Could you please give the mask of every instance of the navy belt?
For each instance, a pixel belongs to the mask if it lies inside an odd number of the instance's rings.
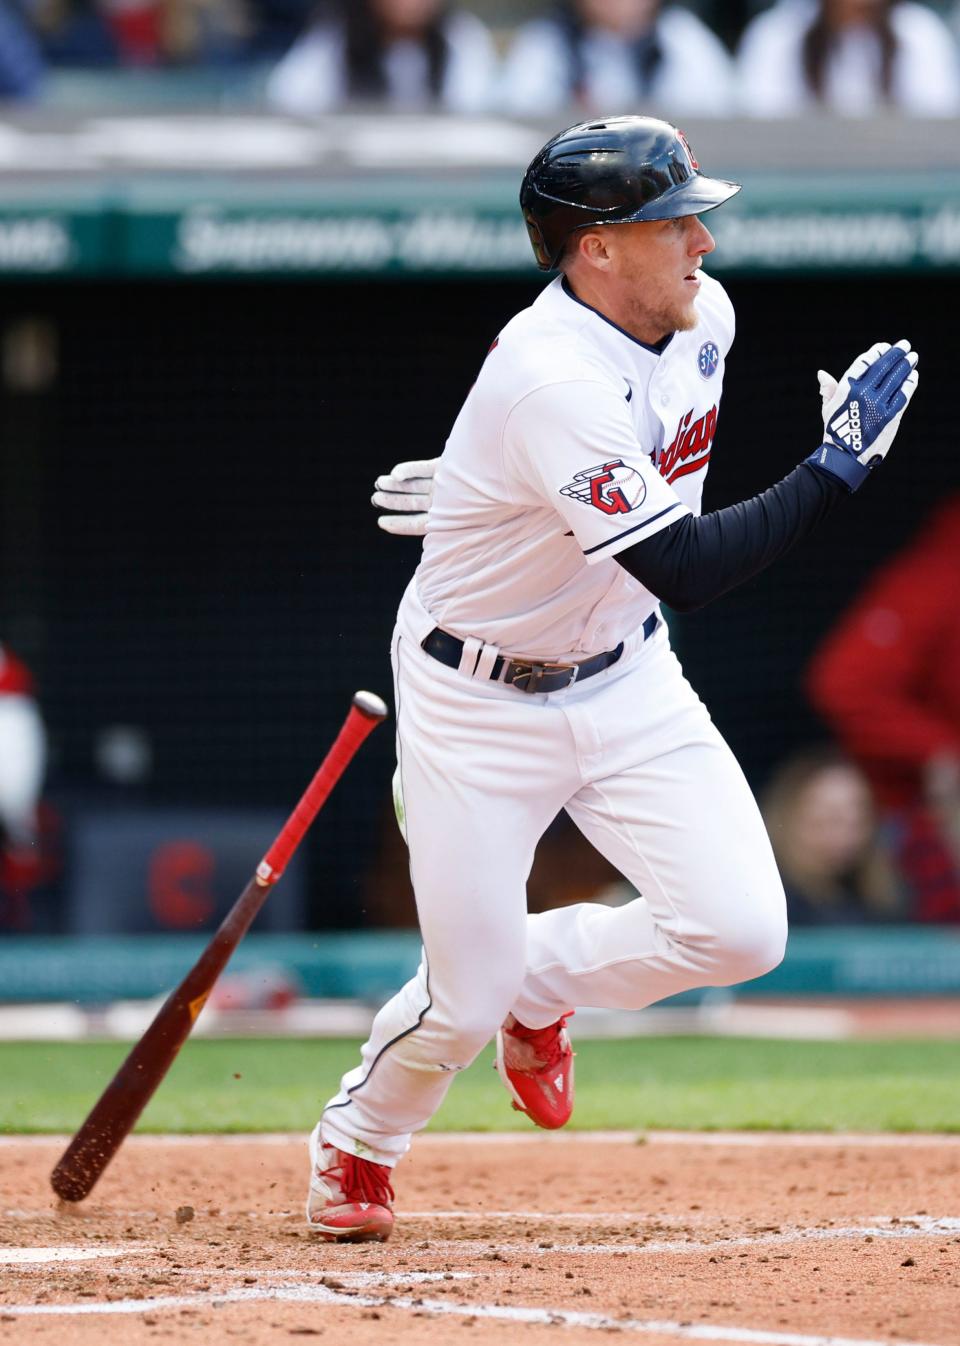
[[[489,675],[490,680],[503,682],[525,692],[547,693],[563,689],[576,681],[582,681],[608,668],[620,659],[625,645],[621,642],[615,649],[604,652],[578,663],[562,663],[510,660],[499,655],[494,662]],[[423,650],[443,664],[455,669],[460,667],[465,642],[435,627],[421,642]],[[653,613],[645,621],[642,628],[644,641],[651,636],[659,624],[657,614]]]

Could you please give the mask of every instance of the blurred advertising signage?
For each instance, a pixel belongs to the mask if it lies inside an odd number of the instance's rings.
[[[349,180],[326,185],[248,180],[200,194],[195,183],[164,183],[139,179],[120,186],[106,184],[71,201],[34,186],[28,200],[0,200],[0,275],[34,277],[67,275],[212,277],[498,275],[529,279],[537,275],[526,231],[515,202],[515,183],[498,178],[467,187],[454,175],[448,184],[380,180],[375,195]],[[820,180],[786,182],[759,177],[735,200],[709,217],[718,244],[707,265],[716,274],[960,270],[960,184],[935,198],[928,191],[894,198],[868,182],[832,193]]]
[[[178,205],[168,201],[150,210],[113,201],[100,218],[89,213],[0,211],[0,274],[31,276],[75,274],[126,275],[179,275],[185,279],[212,276],[497,274],[529,278],[537,275],[523,221],[513,207],[429,207],[410,213],[340,205],[258,206]],[[709,220],[718,244],[707,265],[714,273],[960,269],[960,204],[912,211],[894,206],[869,210],[791,208],[747,210],[733,204]]]
[[[446,273],[496,272],[533,275],[534,265],[525,227],[517,214],[509,212],[428,210],[406,217],[368,213],[321,214],[306,212],[232,211],[200,207],[177,218],[169,262],[181,274],[237,273],[242,274],[297,272],[321,274]],[[894,208],[847,212],[828,209],[750,211],[732,208],[710,220],[718,245],[708,264],[711,270],[845,270],[941,268],[960,267],[960,205],[950,205],[927,215]]]
[[[409,216],[351,213],[340,214],[247,212],[228,212],[209,207],[189,211],[176,222],[176,241],[171,258],[175,270],[188,274],[229,271],[237,273],[278,272],[360,273],[454,271],[535,271],[534,262],[524,223],[518,214],[428,210]]]
[[[93,214],[81,212],[13,209],[9,208],[0,211],[0,274],[38,276],[72,273],[96,273],[104,269],[101,236],[103,223],[99,209]]]
[[[717,242],[717,252],[709,262],[710,269],[840,269],[851,271],[870,269],[950,268],[960,266],[960,202],[914,213],[902,208],[830,209],[771,209],[754,213],[741,209],[712,217],[709,224]]]
[[[72,819],[67,882],[67,923],[73,934],[131,934],[212,930],[225,915],[252,876],[261,857],[285,819],[280,814],[248,810],[139,808],[119,810],[82,810]],[[296,856],[258,919],[258,930],[289,930],[301,927],[304,892],[304,856]]]

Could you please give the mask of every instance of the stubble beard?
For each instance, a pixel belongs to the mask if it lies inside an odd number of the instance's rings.
[[[678,306],[674,311],[671,331],[690,331],[696,326],[698,319],[696,308],[695,299],[692,299],[682,306]]]
[[[683,303],[676,301],[668,301],[652,306],[639,300],[633,305],[632,324],[635,329],[660,334],[653,337],[653,341],[661,340],[675,332],[691,330],[696,326],[698,319],[694,298]]]
[[[697,324],[698,316],[695,304],[696,294],[689,298],[677,295],[675,291],[663,286],[660,293],[651,293],[651,276],[639,268],[629,267],[626,277],[633,291],[631,305],[631,330],[650,333],[646,339],[652,343],[664,339],[674,332],[691,330]]]

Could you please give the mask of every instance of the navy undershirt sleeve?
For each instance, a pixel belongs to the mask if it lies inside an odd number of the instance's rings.
[[[760,572],[808,534],[828,515],[839,497],[850,493],[837,479],[803,462],[780,482],[757,496],[703,516],[687,515],[652,536],[618,553],[616,559],[657,598],[679,612],[694,611]]]

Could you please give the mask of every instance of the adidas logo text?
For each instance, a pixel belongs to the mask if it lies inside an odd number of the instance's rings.
[[[863,447],[863,439],[859,404],[858,400],[852,400],[844,411],[833,423],[832,429],[834,433],[855,455],[859,455]]]
[[[862,448],[862,435],[859,402],[855,400],[849,405],[849,441],[855,453],[859,453]]]

